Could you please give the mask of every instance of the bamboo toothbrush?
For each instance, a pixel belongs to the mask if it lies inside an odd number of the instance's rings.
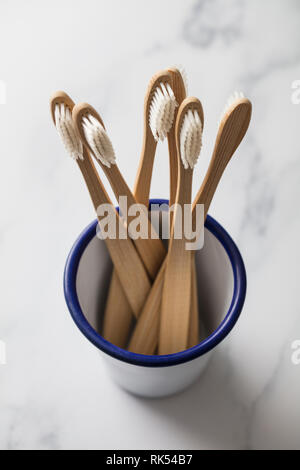
[[[191,274],[192,290],[190,316],[191,318],[188,339],[188,347],[192,347],[199,343],[199,323],[198,304],[197,281],[196,269],[194,258],[192,261],[192,269]],[[175,124],[168,134],[168,140],[170,160],[170,196],[169,203],[170,207],[174,204],[176,195],[177,185],[177,174],[178,170],[176,142],[175,135]],[[188,82],[186,73],[182,66],[167,69],[172,74],[172,87],[175,91],[176,98],[179,106],[188,94]],[[172,220],[173,212],[170,215],[170,227],[172,224]]]
[[[188,347],[192,347],[199,343],[199,323],[198,304],[197,281],[196,269],[195,265],[195,261],[193,258],[192,263],[191,279],[192,285],[191,308],[190,316],[191,318],[188,339]],[[175,126],[173,126],[168,136],[169,151],[170,159],[170,199],[169,201],[170,207],[174,204],[176,195],[177,185],[177,173],[178,169],[177,158],[177,152],[175,134]],[[188,84],[186,72],[181,66],[168,69],[172,76],[173,82],[173,89],[177,91],[175,92],[179,106],[188,93]],[[170,215],[170,227],[172,224],[172,212]]]
[[[127,206],[129,207],[137,203],[136,199],[131,192],[115,162],[115,158],[111,143],[106,133],[103,121],[94,108],[87,104],[80,104],[75,106],[72,113],[74,122],[83,144],[96,159],[106,175],[117,199],[119,202],[121,196],[127,197]],[[124,347],[128,336],[128,331],[131,325],[132,317],[130,305],[126,302],[117,276],[113,275],[111,282],[104,318],[103,331],[103,335],[106,339],[120,347]],[[140,220],[142,225],[147,226],[148,239],[140,238],[134,239],[133,241],[149,275],[150,279],[154,280],[166,253],[163,243],[159,238],[155,238],[155,231],[152,226],[147,211],[140,213]],[[123,311],[128,312],[126,324],[120,323],[120,317]],[[128,216],[126,221],[128,228],[134,217]],[[104,154],[108,154],[107,159]],[[124,302],[125,310],[122,305]]]
[[[179,108],[175,111],[174,116],[173,124],[168,134],[169,161],[170,183],[170,187],[169,208],[175,203],[178,181],[178,164],[177,151],[175,131],[175,127],[178,110]],[[179,107],[185,98],[186,98],[188,91],[187,79],[185,70],[181,67],[174,67],[167,69],[171,75],[172,79],[172,88],[176,97],[177,102]],[[172,230],[172,222],[173,214],[171,211],[170,216],[170,230]]]
[[[112,204],[108,196],[91,159],[88,153],[82,145],[72,119],[72,111],[74,107],[74,103],[69,96],[62,92],[57,92],[51,99],[50,105],[53,120],[67,150],[76,161],[84,178],[96,211],[101,204]],[[131,240],[127,238],[123,239],[113,239],[107,238],[105,242],[129,302],[132,309],[136,314],[140,311],[151,286],[148,276]],[[122,224],[117,213],[116,213],[117,220]],[[101,218],[98,217],[100,225],[101,227]]]
[[[164,283],[162,298],[159,343],[159,354],[172,354],[187,349],[188,345],[191,304],[191,289],[192,253],[186,249],[187,240],[184,235],[183,216],[185,204],[191,206],[193,171],[201,150],[204,119],[202,106],[198,98],[186,98],[182,103],[179,109],[175,127],[178,158],[178,186],[176,198],[176,207],[174,217],[174,222],[168,252],[165,270]],[[181,228],[181,237],[177,239],[174,235],[175,228]]]
[[[251,102],[240,94],[235,93],[229,101],[221,119],[212,158],[204,180],[197,194],[193,204],[193,218],[195,218],[195,208],[197,204],[204,204],[205,218],[207,214],[212,199],[222,175],[227,165],[246,134],[251,118],[252,107]],[[159,316],[163,283],[164,275],[165,261],[156,278],[134,331],[129,344],[129,350],[135,352],[143,354],[153,354],[157,345],[159,326]]]
[[[195,208],[196,204],[204,204],[204,216],[206,217],[212,200],[224,171],[236,150],[243,139],[248,129],[250,123],[252,112],[252,103],[245,97],[242,92],[235,92],[228,100],[220,120],[218,132],[212,158],[205,177],[193,203],[193,216],[195,220]]]
[[[152,77],[146,94],[144,108],[144,131],[143,144],[138,171],[136,177],[134,188],[134,193],[138,202],[148,205],[149,201],[150,189],[155,153],[158,141],[163,140],[167,135],[169,148],[170,188],[170,206],[175,202],[177,183],[177,162],[175,132],[175,122],[177,114],[177,108],[186,97],[187,85],[184,71],[175,67],[158,73]]]

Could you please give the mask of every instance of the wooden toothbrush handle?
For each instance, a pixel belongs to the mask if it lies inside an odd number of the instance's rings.
[[[125,348],[127,344],[133,319],[138,317],[133,311],[126,297],[114,269],[109,289],[109,293],[105,309],[103,329],[102,333],[105,339],[120,347]],[[151,132],[145,128],[142,155],[134,187],[134,195],[137,202],[148,206],[151,180],[154,160],[157,143],[154,139]],[[148,257],[152,264],[149,263],[148,267],[152,272],[150,277],[154,278],[165,255],[165,250],[158,249],[153,257]],[[157,259],[158,255],[162,259]]]
[[[133,322],[134,314],[125,294],[115,269],[114,269],[112,274],[107,301],[106,302],[103,326],[102,329],[102,333],[104,338],[120,348],[126,348],[131,326]]]
[[[116,345],[123,348],[127,346],[131,325],[139,312],[134,312],[131,307],[122,288],[114,268],[111,281],[109,288],[109,292],[104,315],[104,322],[102,332],[104,338]],[[141,160],[136,180],[134,193],[135,199],[138,203],[148,206],[150,186],[154,159],[157,143],[150,132],[146,132],[144,138],[142,154],[145,158]],[[148,272],[150,279],[154,279],[164,258],[166,253],[161,240],[144,240],[140,239],[135,241],[135,246],[141,257]],[[124,182],[116,166],[113,170],[105,173],[109,177],[117,192],[121,194],[130,194],[128,188],[124,186]],[[136,202],[129,198],[128,203],[129,205]]]
[[[170,354],[187,349],[188,345],[188,338],[191,308],[191,290],[192,252],[187,249],[186,245],[189,241],[185,234],[185,229],[184,225],[185,219],[182,214],[183,208],[191,203],[191,194],[193,171],[191,168],[185,169],[181,160],[179,162],[179,183],[176,198],[177,207],[175,211],[172,231],[168,249],[167,262],[164,278],[164,285],[162,298],[159,335],[159,355]],[[176,238],[176,227],[181,230],[181,238]]]
[[[165,259],[157,276],[135,327],[129,343],[128,350],[137,353],[147,355],[154,355],[158,344],[159,331],[160,313],[165,270],[166,264],[166,259]],[[195,257],[192,255],[192,269],[191,273],[192,279],[192,290],[191,313],[191,317],[189,331],[188,347],[192,347],[199,343],[199,325],[198,304],[197,285],[195,263]]]
[[[128,350],[137,353],[147,355],[154,355],[157,348],[159,334],[160,312],[165,271],[166,265],[166,259],[165,259],[157,276],[135,327],[129,343]],[[189,347],[191,347],[198,343],[199,334],[197,325],[198,313],[198,301],[196,295],[198,291],[193,290],[194,286],[197,290],[196,281],[195,258],[193,253],[192,256],[192,271],[191,275],[193,276],[192,285],[192,306],[191,304],[192,314],[191,325],[189,331]]]
[[[155,353],[158,343],[159,329],[160,315],[160,311],[164,281],[164,277],[166,265],[166,257],[156,278],[136,325],[129,343],[128,350],[132,352],[148,355],[156,354]]]
[[[137,319],[142,309],[137,312],[132,310],[130,304],[127,300],[117,275],[116,275],[114,269],[109,289],[109,293],[105,309],[103,329],[102,333],[104,338],[118,346],[123,348],[126,347],[132,322],[134,318]],[[154,260],[152,260],[153,268],[150,277],[150,279],[154,280],[165,258],[166,251],[161,244],[154,254],[150,250],[152,244],[149,243],[149,246],[145,247]]]
[[[190,320],[188,340],[188,348],[191,348],[199,343],[199,322],[198,301],[197,278],[195,259],[195,256],[193,256],[192,263],[192,267],[191,274],[192,278],[191,295],[191,307]]]
[[[145,122],[144,137],[141,155],[142,155],[139,165],[134,185],[134,189],[133,191],[136,201],[141,204],[148,206],[149,202],[149,198],[152,175],[154,160],[157,144],[148,126],[148,122]]]
[[[151,223],[148,212],[148,201],[147,203],[145,212],[144,210],[139,211],[139,220],[142,226],[143,227],[147,227],[147,238],[142,238],[133,239],[134,245],[145,267],[150,279],[154,280],[160,267],[161,263],[164,258],[166,251],[162,241],[158,237],[154,238],[152,233],[154,230]],[[103,165],[101,165],[118,200],[120,194],[126,197],[126,207],[120,207],[120,214],[123,208],[126,213],[126,222],[128,229],[129,237],[131,236],[130,231],[131,224],[136,220],[136,214],[129,215],[129,209],[137,204],[137,200],[131,192],[118,167],[114,165],[109,169]]]
[[[125,239],[116,239],[106,238],[105,243],[120,280],[132,309],[135,314],[138,315],[144,304],[146,298],[151,288],[151,284],[143,264],[131,240],[127,238]],[[84,160],[76,160],[84,178],[96,211],[97,212],[99,207],[103,204],[112,204],[108,196],[91,159],[86,151],[84,155]],[[101,227],[101,219],[98,215],[98,219]],[[121,222],[116,213],[117,221]]]

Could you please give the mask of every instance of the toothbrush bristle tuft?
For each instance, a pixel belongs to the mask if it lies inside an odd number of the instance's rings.
[[[63,103],[55,104],[54,116],[55,114],[55,125],[58,132],[69,155],[75,160],[79,159],[83,160],[83,147],[79,136],[75,128],[72,116],[71,110]]]
[[[153,135],[156,141],[160,140],[164,140],[171,128],[174,120],[175,110],[178,105],[175,98],[174,92],[169,84],[160,83],[155,90],[153,96],[150,106],[149,120],[149,124]]]
[[[187,74],[185,68],[180,64],[178,64],[174,67],[180,72],[182,79],[184,83],[185,88],[186,96],[188,96],[188,79]]]
[[[189,168],[193,169],[197,162],[199,157],[202,145],[202,124],[198,112],[194,110],[189,109],[186,113],[183,120],[181,129],[180,134],[180,153],[183,165],[185,169]]]
[[[233,105],[245,97],[243,93],[244,92],[241,92],[235,91],[228,99],[223,112],[220,118],[220,122],[221,122]]]
[[[111,141],[108,136],[104,128],[98,120],[90,114],[89,114],[83,118],[83,128],[86,139],[96,158],[100,160],[102,164],[110,168],[112,164],[116,164],[116,159],[114,150]]]

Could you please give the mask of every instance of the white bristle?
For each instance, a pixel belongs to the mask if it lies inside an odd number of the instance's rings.
[[[169,84],[160,83],[160,84],[156,89],[153,96],[152,101],[150,105],[149,124],[155,140],[164,140],[171,128],[174,120],[175,110],[178,105],[176,101],[175,96],[171,87]]]
[[[196,164],[201,151],[202,143],[202,124],[199,115],[197,111],[188,110],[184,117],[180,133],[180,152],[182,161],[185,169],[189,168],[193,169]]]
[[[59,103],[61,104],[56,104],[54,112],[55,116],[55,124],[58,132],[68,153],[69,153],[71,157],[75,159],[79,159],[83,160],[83,147],[79,136],[75,128],[72,118],[71,110],[63,103]]]
[[[96,118],[89,114],[88,117],[83,117],[83,126],[84,132],[86,139],[96,158],[100,160],[102,164],[110,168],[113,163],[114,165],[116,161],[115,154],[112,144],[105,130],[101,124]]]
[[[245,97],[243,93],[244,92],[240,92],[236,91],[228,98],[226,105],[220,118],[219,122],[221,122],[228,112],[229,109],[237,102]]]
[[[175,67],[180,73],[182,77],[185,87],[186,97],[188,94],[188,80],[186,71],[182,65],[178,64]]]

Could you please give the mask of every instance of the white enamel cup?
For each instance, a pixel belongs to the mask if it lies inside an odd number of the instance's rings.
[[[66,262],[64,277],[64,289],[66,302],[74,322],[87,339],[93,343],[99,351],[106,364],[109,375],[120,386],[133,394],[148,397],[158,397],[171,395],[183,390],[196,381],[205,368],[214,349],[232,330],[242,310],[246,293],[246,275],[243,260],[235,244],[228,234],[212,217],[208,216],[205,224],[204,247],[196,253],[196,260],[200,318],[202,334],[198,345],[185,351],[174,354],[161,356],[149,356],[137,354],[121,349],[105,340],[100,333],[102,320],[112,267],[105,243],[96,236],[97,221],[92,222],[81,234],[73,246]],[[167,200],[152,199],[149,206],[166,204]]]

